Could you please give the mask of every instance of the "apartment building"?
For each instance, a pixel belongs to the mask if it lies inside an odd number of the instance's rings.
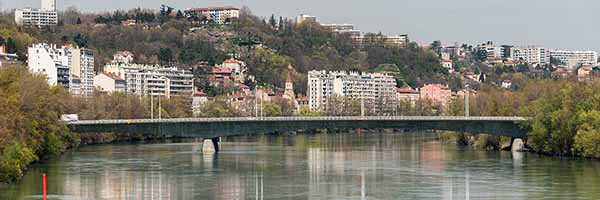
[[[516,60],[521,60],[531,65],[546,65],[550,63],[550,57],[549,50],[545,48],[541,47],[533,46],[529,46],[525,47],[513,47],[512,50],[512,58]]]
[[[432,103],[443,106],[444,108],[450,101],[452,96],[452,92],[451,91],[447,85],[437,84],[427,84],[420,89],[420,98],[424,99],[428,99],[432,101]]]
[[[343,71],[330,72],[326,71],[317,71],[313,70],[308,73],[308,87],[309,107],[314,110],[325,109],[330,97],[336,96],[357,99],[364,99],[366,103],[374,104],[376,100],[395,100],[396,95],[395,90],[396,83],[394,77],[386,74],[378,73],[341,72]]]
[[[551,55],[549,56],[560,61],[570,70],[574,70],[578,67],[584,65],[590,65],[595,66],[597,63],[598,53],[594,51],[579,51],[557,50],[550,50],[549,54]]]
[[[56,11],[56,0],[41,0],[41,9],[34,9],[30,8],[20,9],[15,10],[15,21],[18,26],[33,26],[38,27],[49,26],[53,26],[58,24],[58,15]]]
[[[189,8],[184,11],[186,16],[190,17],[192,16],[201,18],[204,17],[208,19],[213,21],[218,24],[225,24],[229,22],[233,19],[239,18],[240,10],[239,8],[228,6],[223,7],[216,7],[194,8]]]
[[[68,89],[70,84],[69,60],[67,54],[67,49],[63,47],[58,48],[55,44],[51,44],[39,43],[40,44],[35,44],[28,48],[28,67],[31,72],[46,75],[47,77],[48,84],[54,86],[58,85]]]
[[[94,86],[93,79],[95,75],[94,68],[94,52],[88,49],[75,47],[68,45],[58,47],[54,44],[49,44],[41,43],[39,44],[35,44],[28,48],[28,66],[31,71],[35,73],[39,73],[47,75],[49,85],[59,85],[69,89],[70,92],[75,95],[90,96],[93,94]]]
[[[159,66],[153,66],[140,64],[113,63],[104,66],[104,73],[112,74],[125,80],[125,91],[129,94],[141,96],[164,96],[168,97],[175,96],[190,96],[193,91],[193,75],[191,70],[179,69],[175,67],[169,68],[163,68]]]
[[[68,55],[68,64],[70,69],[70,73],[71,77],[78,77],[80,84],[80,88],[71,87],[71,93],[76,95],[89,96],[93,95],[94,87],[94,78],[95,74],[94,67],[94,52],[90,49],[68,46],[67,57]]]
[[[407,34],[397,35],[393,35],[371,34],[366,34],[361,36],[359,40],[360,45],[358,46],[362,47],[365,45],[370,44],[374,44],[393,45],[404,45],[408,44],[409,40],[409,39]]]
[[[312,16],[304,14],[299,14],[301,15],[297,16],[296,21],[297,24],[301,24],[308,21],[317,23],[317,18],[314,16]]]

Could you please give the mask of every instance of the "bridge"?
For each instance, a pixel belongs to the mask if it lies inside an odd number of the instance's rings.
[[[498,117],[480,116],[474,117],[438,116],[343,116],[341,117],[265,117],[261,118],[251,117],[221,118],[186,118],[164,119],[130,119],[108,120],[86,120],[69,122],[68,126],[72,132],[80,134],[109,132],[116,133],[146,134],[152,135],[212,139],[215,146],[217,137],[244,135],[318,129],[343,129],[372,128],[414,130],[437,130],[463,132],[475,134],[486,134],[516,138],[525,138],[528,132],[518,124],[528,119],[521,117]]]

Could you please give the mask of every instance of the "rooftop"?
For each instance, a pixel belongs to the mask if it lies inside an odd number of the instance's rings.
[[[114,74],[110,73],[101,73],[108,77],[112,79],[118,81],[120,81],[125,80],[120,77]]]

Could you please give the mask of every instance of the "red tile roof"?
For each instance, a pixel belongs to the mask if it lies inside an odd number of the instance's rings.
[[[114,74],[110,73],[103,73],[104,75],[114,80],[120,81],[125,80],[120,77]]]
[[[202,91],[194,91],[192,95],[193,96],[206,96],[207,94]]]
[[[129,56],[129,55],[133,56],[133,55],[130,51],[124,50],[126,51],[118,51],[117,54],[123,56]]]
[[[309,101],[308,97],[303,97],[295,99],[299,102],[308,102]]]
[[[230,68],[220,67],[216,67],[212,69],[212,73],[232,73],[231,69]]]
[[[593,69],[593,67],[591,66],[583,66],[579,68],[579,70],[590,71],[594,70]]]
[[[248,86],[244,84],[239,84],[239,88],[242,89],[249,89],[249,86]]]
[[[396,88],[396,92],[399,93],[417,93],[417,91],[409,87],[405,87],[407,88]]]
[[[235,59],[229,59],[227,60],[226,60],[222,63],[239,63],[242,62]]]

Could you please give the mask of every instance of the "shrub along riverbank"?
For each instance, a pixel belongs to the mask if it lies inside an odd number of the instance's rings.
[[[63,88],[48,86],[45,77],[32,75],[26,68],[14,66],[9,66],[0,70],[0,182],[13,181],[22,176],[27,165],[44,157],[59,154],[69,148],[79,145],[79,140],[71,135],[65,125],[59,122],[60,116],[67,108],[64,98],[69,96]]]

